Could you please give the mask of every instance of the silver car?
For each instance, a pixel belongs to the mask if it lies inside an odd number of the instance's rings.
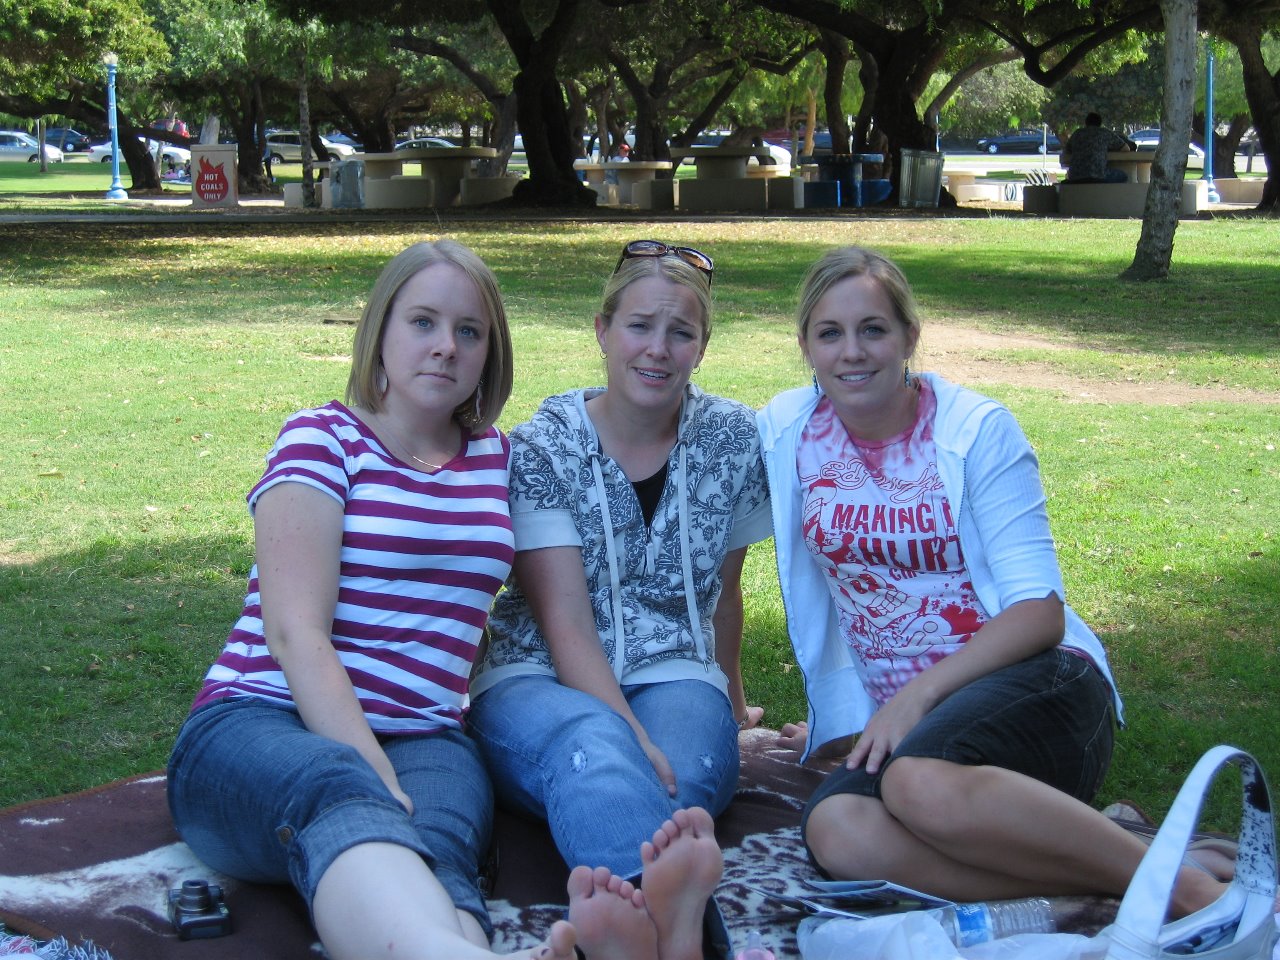
[[[273,163],[290,162],[301,162],[301,135],[296,131],[275,131],[267,134],[267,144],[268,152]],[[356,153],[355,149],[347,144],[330,140],[322,136],[321,140],[327,155],[317,159],[332,161],[348,159]]]
[[[28,133],[17,131],[0,131],[0,161],[11,161],[20,160],[37,163],[40,153],[38,141]],[[44,149],[46,159],[50,162],[62,162],[64,158],[62,150],[46,143]]]

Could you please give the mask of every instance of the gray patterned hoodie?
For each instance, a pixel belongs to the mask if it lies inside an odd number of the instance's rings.
[[[602,388],[573,391],[546,399],[533,419],[511,431],[512,454],[510,504],[517,551],[563,546],[580,546],[588,589],[602,645],[620,683],[631,684],[698,678],[725,691],[728,683],[716,664],[712,619],[721,589],[720,566],[727,553],[771,536],[770,506],[753,411],[741,403],[713,396],[689,384],[683,403],[675,444],[668,459],[666,481],[651,524],[646,524],[635,490],[616,462],[604,454],[584,404]],[[470,689],[474,697],[510,675],[555,675],[547,645],[518,586],[510,580],[497,599],[489,622],[490,644]]]

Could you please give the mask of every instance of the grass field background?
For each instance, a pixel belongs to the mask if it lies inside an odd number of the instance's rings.
[[[623,241],[653,235],[698,246],[716,258],[714,335],[696,382],[754,406],[805,380],[791,325],[796,289],[807,265],[833,244],[863,242],[897,258],[914,284],[926,315],[922,363],[955,332],[974,330],[1009,338],[983,354],[995,370],[1043,371],[1087,385],[1125,383],[1198,389],[1191,403],[1089,402],[997,375],[970,383],[1011,406],[1038,450],[1070,601],[1106,642],[1127,704],[1128,722],[1100,801],[1128,797],[1158,817],[1201,751],[1230,741],[1253,751],[1280,777],[1280,629],[1280,315],[1280,243],[1273,221],[1193,221],[1179,226],[1173,280],[1139,287],[1115,280],[1132,255],[1139,225],[1129,222],[897,218],[676,223],[463,222],[440,224],[5,224],[0,235],[0,373],[9,407],[0,427],[0,667],[0,805],[60,793],[161,766],[192,697],[239,610],[251,557],[251,526],[243,500],[284,417],[342,394],[354,322],[376,274],[389,257],[413,241],[448,234],[475,248],[499,275],[514,330],[517,388],[500,424],[508,427],[528,417],[546,394],[602,380],[590,318]],[[785,634],[770,544],[760,544],[748,557],[745,673],[748,692],[774,726],[803,716],[803,695]],[[1238,785],[1217,790],[1207,817],[1225,827],[1236,816]],[[1055,350],[1027,348],[1027,335],[1053,342]]]

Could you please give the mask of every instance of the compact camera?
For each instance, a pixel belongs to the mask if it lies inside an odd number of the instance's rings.
[[[180,940],[220,937],[231,933],[231,918],[220,887],[201,879],[185,880],[180,888],[170,890],[168,896],[169,917]]]

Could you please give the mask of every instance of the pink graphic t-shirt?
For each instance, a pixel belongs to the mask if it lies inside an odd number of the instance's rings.
[[[803,497],[803,535],[809,551],[824,574],[838,612],[841,633],[854,655],[866,691],[882,705],[914,677],[962,646],[987,620],[965,566],[955,522],[938,473],[933,431],[936,398],[928,385],[921,381],[917,418],[911,429],[884,441],[863,441],[852,438],[826,397],[820,401],[803,432],[796,460]]]

